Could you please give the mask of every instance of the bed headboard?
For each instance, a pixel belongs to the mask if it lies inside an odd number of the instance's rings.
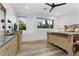
[[[78,28],[79,31],[79,24],[73,24],[68,26],[66,24],[64,27],[65,31],[68,31],[66,30],[71,29],[71,31],[76,31],[74,30]]]

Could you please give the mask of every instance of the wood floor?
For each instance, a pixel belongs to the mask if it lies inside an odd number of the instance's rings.
[[[38,42],[34,42],[22,43],[22,44],[21,48],[17,55],[18,56],[67,56],[67,52],[62,49],[59,48],[52,44],[47,44],[47,42],[45,41],[36,41]],[[76,52],[78,53],[74,54],[78,56],[79,54],[79,52]]]

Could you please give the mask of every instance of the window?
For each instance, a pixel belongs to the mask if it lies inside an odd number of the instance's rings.
[[[37,28],[53,28],[54,24],[54,20],[50,19],[42,18],[37,18]]]
[[[26,28],[27,18],[25,17],[19,17],[19,30],[26,30]]]

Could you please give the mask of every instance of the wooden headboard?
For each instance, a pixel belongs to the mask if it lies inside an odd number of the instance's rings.
[[[68,26],[66,24],[64,27],[65,31],[70,28],[72,28],[74,32],[76,28],[79,28],[79,24],[73,24]]]

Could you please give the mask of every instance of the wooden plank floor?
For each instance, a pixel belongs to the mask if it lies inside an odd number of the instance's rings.
[[[45,41],[38,41],[40,42],[37,41],[35,42],[22,43],[21,49],[20,50],[17,55],[18,56],[67,56],[67,52],[62,49],[59,48],[51,44],[47,44],[47,42]],[[74,55],[79,55],[79,52],[78,52]]]

